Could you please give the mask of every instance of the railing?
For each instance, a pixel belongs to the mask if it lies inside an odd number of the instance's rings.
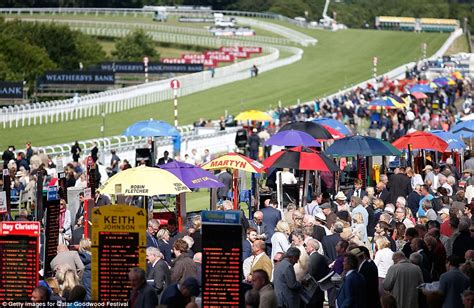
[[[154,103],[172,99],[172,92],[169,88],[170,79],[87,95],[78,98],[56,101],[5,107],[0,110],[0,120],[3,124],[3,128],[8,128],[62,122],[81,118],[97,116],[103,113],[108,114],[122,111]],[[268,55],[240,62],[221,68],[216,69],[214,79],[211,72],[207,71],[178,77],[182,84],[181,95],[187,95],[250,77],[249,70],[252,65],[258,65],[261,72],[293,63],[301,59],[303,51],[299,48],[282,46],[278,48],[294,53],[290,58],[279,60],[279,49],[267,45],[263,45],[266,52],[271,52]],[[151,36],[154,40],[186,44],[213,46],[233,45],[236,41],[220,38],[165,33],[159,32],[150,32]],[[112,36],[121,37],[129,33],[132,29],[114,28],[104,28],[78,27],[77,29],[91,35]],[[241,45],[252,45],[252,43],[243,41]]]

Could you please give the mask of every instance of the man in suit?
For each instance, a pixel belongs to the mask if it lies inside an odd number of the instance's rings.
[[[252,251],[254,257],[251,264],[250,277],[247,277],[247,281],[252,281],[252,275],[253,271],[258,270],[264,270],[268,274],[270,281],[272,277],[273,264],[271,260],[265,253],[266,246],[264,240],[255,240],[252,247]]]
[[[149,265],[147,272],[146,279],[154,282],[150,284],[154,287],[158,299],[166,286],[170,283],[170,277],[171,273],[167,264],[163,259],[163,256],[159,249],[152,247],[148,247],[146,250],[146,258]]]
[[[354,255],[358,258],[358,272],[364,277],[365,281],[365,290],[367,290],[366,299],[367,308],[380,308],[381,306],[380,300],[378,292],[372,292],[369,290],[377,290],[379,282],[378,277],[378,271],[377,267],[370,257],[370,253],[368,249],[364,246],[358,246],[349,252]]]
[[[263,213],[260,211],[256,211],[254,214],[253,220],[249,220],[249,224],[251,228],[254,228],[257,232],[257,239],[267,240],[268,236],[267,231],[267,227],[263,221]]]
[[[226,200],[228,196],[228,192],[229,192],[232,186],[232,176],[230,172],[228,170],[224,169],[225,170],[221,170],[221,171],[217,176],[218,181],[222,183],[225,186],[217,188],[217,193],[218,199],[222,200]]]
[[[157,165],[162,165],[173,161],[173,159],[171,158],[169,158],[169,153],[168,151],[164,151],[163,156],[164,157],[159,158]]]
[[[391,198],[390,197],[390,192],[387,190],[386,185],[383,181],[379,181],[376,186],[376,197],[380,199],[384,202],[384,204],[390,203]]]
[[[408,195],[406,205],[411,210],[413,215],[416,215],[419,209],[420,201],[422,199],[421,192],[421,185],[416,184],[415,189]]]
[[[242,250],[242,261],[243,261],[249,257],[252,256],[252,247],[254,242],[257,238],[257,232],[254,228],[250,227],[249,227],[246,232],[247,236],[245,240],[243,241]]]
[[[340,222],[336,222],[334,225],[333,230],[333,234],[329,235],[323,237],[322,243],[323,251],[324,249],[324,254],[331,262],[336,260],[337,255],[335,247],[340,240],[341,239],[340,235],[343,231],[343,224]]]
[[[263,222],[267,228],[267,237],[265,241],[267,248],[267,254],[270,255],[271,253],[271,239],[274,233],[277,224],[282,218],[281,212],[275,208],[277,205],[277,200],[273,199],[266,199],[264,203],[264,207],[259,210],[263,213]]]
[[[357,272],[358,265],[358,261],[357,257],[351,254],[347,254],[344,259],[344,268],[345,276],[341,287],[338,293],[336,302],[338,308],[366,308],[366,300],[365,296],[366,292],[365,285],[365,279],[361,274]]]
[[[70,251],[67,246],[63,244],[59,244],[57,247],[57,254],[52,260],[50,264],[52,270],[55,271],[59,267],[64,265],[70,268],[81,278],[84,271],[84,265],[80,258],[80,257],[77,251]]]
[[[147,284],[145,271],[141,268],[135,267],[130,270],[129,274],[129,278],[130,284],[132,288],[130,296],[130,308],[147,308],[154,307],[158,305],[158,299],[155,291],[151,286]]]
[[[301,284],[297,281],[294,269],[294,265],[298,262],[301,253],[299,249],[295,247],[290,247],[287,251],[283,260],[280,261],[278,266],[276,266],[274,273],[274,289],[277,296],[278,307],[287,308],[300,307],[300,294]]]
[[[392,204],[396,204],[397,198],[401,196],[405,198],[409,195],[412,190],[411,185],[411,181],[409,177],[405,173],[405,167],[400,167],[398,173],[391,176],[389,180],[390,196],[390,200]]]
[[[270,308],[277,307],[277,299],[273,287],[267,274],[264,270],[255,270],[252,275],[252,285],[253,289],[258,290],[259,294],[260,301],[259,308]]]
[[[362,181],[358,178],[354,180],[354,189],[350,190],[347,195],[346,194],[348,200],[352,200],[350,199],[354,196],[357,197],[361,199],[368,194],[367,193],[363,188],[362,190]]]
[[[331,204],[328,202],[326,202],[322,204],[321,203],[320,207],[326,217],[326,225],[328,229],[331,229],[337,218],[336,214],[333,212]]]
[[[314,239],[310,239],[306,244],[306,251],[309,256],[309,269],[308,273],[317,281],[321,280],[324,277],[330,272],[328,265],[330,263],[328,258],[318,252],[320,246],[318,241]],[[310,303],[307,303],[313,307],[318,308],[322,308],[324,303],[324,292],[318,287],[317,287]]]
[[[156,239],[156,235],[159,230],[160,224],[158,220],[154,219],[150,219],[148,222],[148,227],[146,233],[147,244],[146,242],[147,247],[153,247],[158,248],[158,240]]]

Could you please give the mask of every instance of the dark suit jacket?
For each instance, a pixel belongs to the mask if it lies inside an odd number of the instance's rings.
[[[244,260],[252,255],[252,245],[248,239],[246,239],[243,241],[242,248],[242,261],[244,261]]]
[[[407,200],[407,207],[411,210],[413,215],[415,216],[419,208],[419,203],[421,199],[422,198],[420,194],[419,194],[415,191],[413,191],[408,195]]]
[[[217,190],[217,195],[219,199],[222,199],[227,198],[228,193],[232,186],[232,176],[230,173],[226,172],[222,173],[219,173],[217,177],[219,181],[220,182],[224,185],[223,187],[219,187]]]
[[[257,234],[260,235],[264,235],[266,236],[265,240],[269,239],[268,238],[268,228],[265,223],[262,222],[261,226],[260,224],[260,232],[258,232],[258,227],[254,220],[249,220],[249,227],[251,228],[255,228],[257,230]]]
[[[272,207],[264,207],[266,208],[261,208],[260,210],[263,214],[263,222],[267,227],[268,237],[266,241],[264,242],[268,243],[271,243],[271,238],[274,234],[274,230],[278,222],[278,221],[282,219],[281,212],[278,210]]]
[[[170,283],[170,277],[171,273],[167,264],[164,260],[160,259],[155,265],[154,267],[150,265],[149,271],[147,274],[147,280],[153,280],[154,282],[154,287],[157,295],[161,294],[165,287],[166,288]]]
[[[347,199],[350,201],[351,198],[354,194],[355,190],[353,189],[351,189],[346,195]],[[363,189],[361,187],[360,192],[360,198],[364,198],[362,197],[367,196],[367,192]]]
[[[158,304],[158,298],[157,298],[155,290],[149,285],[145,282],[145,283],[142,288],[141,287],[138,291],[138,296],[135,301],[135,305],[130,305],[131,308],[153,308],[157,306]],[[130,301],[132,300],[133,296],[133,292],[132,290],[130,297]]]
[[[157,165],[164,165],[162,164],[168,163],[173,161],[174,160],[168,157],[168,161],[166,163],[165,161],[164,157],[163,157],[159,158],[159,159],[157,163]]]
[[[409,195],[412,190],[411,186],[411,182],[410,178],[406,175],[401,173],[397,173],[399,174],[392,175],[389,180],[390,195],[390,199],[392,204],[396,204],[396,201],[399,196],[401,196],[405,198]]]
[[[330,263],[329,259],[325,256],[317,252],[315,252],[310,255],[309,260],[309,271],[308,273],[317,281],[318,281],[328,274],[330,270],[328,266],[329,262]]]
[[[389,191],[385,188],[384,188],[380,194],[381,195],[377,194],[378,198],[382,200],[384,203],[385,204],[390,203],[391,197],[391,195]]]
[[[335,249],[335,247],[338,242],[341,238],[339,234],[335,233],[330,235],[323,237],[322,244],[325,256],[329,258],[331,262],[335,260],[337,256]]]
[[[158,248],[158,240],[151,235],[147,230],[146,232],[146,237],[147,241],[146,243],[147,247],[153,247]]]
[[[367,308],[380,308],[381,306],[378,292],[374,292],[374,290],[378,290],[378,286],[379,282],[378,277],[378,271],[377,267],[373,261],[369,260],[364,262],[360,268],[359,273],[363,276],[365,280],[365,284],[367,292],[366,296],[367,304]]]
[[[172,248],[170,244],[160,239],[161,240],[157,240],[158,244],[158,247],[160,251],[163,255],[164,256],[164,260],[169,264],[171,264],[171,252]]]
[[[365,308],[366,304],[365,293],[366,295],[365,282],[364,277],[356,271],[352,271],[350,275],[345,278],[341,288],[338,293],[337,298],[337,308]],[[372,292],[376,292],[376,290],[371,290]]]

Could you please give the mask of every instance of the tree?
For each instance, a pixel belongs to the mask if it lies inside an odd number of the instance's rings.
[[[116,44],[116,50],[111,54],[120,60],[131,61],[142,61],[144,56],[150,57],[150,60],[154,59],[159,60],[159,55],[155,48],[155,43],[142,29],[138,29],[119,40]]]

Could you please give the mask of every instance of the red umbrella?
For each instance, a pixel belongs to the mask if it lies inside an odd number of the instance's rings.
[[[307,147],[299,146],[283,150],[274,154],[266,159],[263,163],[265,169],[274,168],[288,168],[302,170],[307,170],[330,171],[328,172],[338,171],[337,165],[330,159],[327,156]]]
[[[427,95],[421,92],[414,92],[410,94],[418,100],[419,99],[427,99],[428,97]]]
[[[420,131],[417,131],[406,135],[398,139],[391,144],[400,150],[407,149],[410,144],[412,149],[426,149],[433,150],[441,152],[444,152],[448,146],[448,143],[443,140],[432,133]]]
[[[345,137],[345,135],[336,129],[331,127],[327,125],[321,125],[332,135],[333,139],[340,139]],[[319,139],[322,140],[329,140],[327,139]]]

